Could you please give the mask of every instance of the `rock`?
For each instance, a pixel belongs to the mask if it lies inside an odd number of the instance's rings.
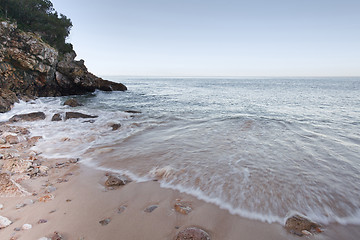
[[[54,196],[50,194],[46,195],[45,195],[39,198],[39,201],[42,202],[47,202],[54,199]]]
[[[127,110],[124,112],[128,113],[137,114],[142,113],[139,111],[131,110]]]
[[[43,237],[42,237],[37,240],[51,240],[51,238]]]
[[[117,176],[110,175],[106,181],[105,184],[107,187],[111,187],[124,185],[130,182],[131,182],[131,180],[124,176],[117,177]]]
[[[4,207],[3,204],[0,204],[0,209],[1,211]]]
[[[53,237],[52,235],[51,240],[64,240],[63,236],[59,233],[58,232],[54,232]]]
[[[298,215],[294,215],[286,220],[285,227],[290,233],[296,234],[296,235],[300,236],[304,235],[303,230],[305,230],[309,232],[317,231],[315,230],[321,226],[305,218]]]
[[[73,118],[96,118],[99,116],[95,116],[84,114],[77,112],[66,112],[65,116],[65,120]]]
[[[194,227],[189,227],[179,232],[176,237],[176,240],[210,240],[210,237],[208,233],[201,229]]]
[[[192,211],[191,204],[186,202],[177,202],[179,203],[175,203],[174,207],[176,211],[182,214],[186,215],[190,213]]]
[[[45,219],[41,219],[38,221],[38,225],[39,224],[47,223],[47,220]]]
[[[16,209],[18,209],[22,208],[26,206],[26,204],[22,203],[20,203],[16,205]]]
[[[21,228],[17,227],[13,229],[15,230],[13,231],[21,231]]]
[[[302,230],[301,233],[305,235],[312,235],[312,233],[306,230]]]
[[[0,217],[0,229],[4,228],[8,226],[13,222],[8,219],[8,218],[1,216]]]
[[[17,95],[24,99],[31,99],[39,96],[43,97],[76,95],[94,91],[96,89],[104,90],[123,91],[127,89],[123,84],[108,81],[97,77],[89,72],[84,64],[83,60],[78,61],[74,60],[77,53],[73,52],[60,56],[57,50],[45,43],[38,34],[18,30],[16,25],[3,20],[0,24],[0,77],[1,81],[0,98],[0,112],[4,112],[9,111],[14,103],[18,101]]]
[[[108,218],[100,221],[98,222],[103,226],[108,225],[110,223],[111,219]]]
[[[76,99],[72,98],[67,100],[64,102],[64,105],[67,105],[71,107],[83,106],[83,104],[80,104]]]
[[[30,224],[24,224],[22,227],[23,230],[28,230],[32,228],[32,225]]]
[[[127,206],[126,205],[122,205],[124,206],[120,206],[118,209],[118,212],[116,213],[120,214],[126,210]]]
[[[25,199],[24,202],[25,205],[31,205],[35,202],[31,199]]]
[[[46,118],[45,114],[42,112],[32,112],[32,113],[16,115],[9,119],[9,122],[13,122],[28,121],[33,121],[42,120]]]
[[[8,197],[13,196],[18,196],[30,194],[24,190],[20,185],[11,180],[10,175],[6,173],[1,173],[0,176],[0,196],[4,196]]]
[[[31,166],[31,161],[15,158],[10,158],[12,159],[7,159],[4,163],[3,168],[2,166],[3,171],[9,171],[13,173],[26,173]]]
[[[41,166],[40,165],[39,170],[41,174],[46,174],[49,169],[49,167],[45,166]]]
[[[120,83],[117,83],[106,80],[100,79],[98,77],[97,82],[97,89],[104,91],[126,91],[127,89],[128,88],[124,85]]]
[[[157,207],[158,209],[158,205],[152,205],[150,206],[145,209],[144,208],[144,212],[150,213],[156,209]]]
[[[121,126],[121,124],[111,124],[111,126],[109,127],[111,127],[113,131],[118,130]]]
[[[4,89],[2,86],[0,89],[0,113],[3,113],[9,111],[14,103],[19,101],[15,93],[8,89]],[[1,66],[0,68],[0,78],[1,76]]]
[[[0,138],[0,144],[5,144],[6,142],[6,140],[2,138]]]
[[[54,114],[51,120],[52,121],[62,121],[62,117],[60,113],[55,113],[57,114]]]
[[[7,143],[11,144],[15,144],[19,143],[19,139],[18,136],[9,135],[5,137]]]
[[[47,186],[45,190],[45,193],[50,193],[55,191],[56,189],[56,187],[52,186]]]
[[[42,139],[42,136],[33,136],[35,137],[31,137],[28,141],[28,144],[31,146],[33,146],[37,143],[39,139]]]

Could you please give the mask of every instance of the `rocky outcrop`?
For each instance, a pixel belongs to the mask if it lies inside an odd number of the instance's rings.
[[[26,97],[57,96],[83,94],[87,92],[92,92],[97,89],[107,91],[124,91],[128,89],[123,84],[111,82],[97,77],[88,71],[83,60],[77,61],[75,52],[68,53],[63,56],[59,55],[58,51],[43,41],[40,36],[29,32],[24,32],[18,29],[16,23],[10,23],[5,21],[0,23],[0,112],[5,112],[10,110],[12,104],[20,98]]]

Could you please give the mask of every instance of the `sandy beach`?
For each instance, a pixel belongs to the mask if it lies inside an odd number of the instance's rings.
[[[3,168],[2,172],[9,175],[23,190],[9,188],[2,191],[0,201],[1,206],[0,215],[9,219],[12,223],[8,226],[0,230],[0,239],[72,239],[76,240],[85,239],[175,239],[179,232],[189,227],[197,227],[207,232],[211,239],[240,239],[244,240],[259,239],[301,239],[297,235],[289,234],[281,224],[270,224],[248,219],[233,215],[213,204],[207,203],[187,194],[174,190],[161,188],[158,181],[140,182],[131,182],[119,187],[108,187],[104,184],[112,173],[100,171],[86,166],[76,159],[43,159],[40,153],[34,153],[31,148],[35,141],[26,130],[18,127],[12,128],[6,125],[2,125],[2,134],[11,132],[18,139],[12,141],[13,144],[6,143],[1,145],[1,152]],[[324,226],[324,233],[301,237],[308,239],[356,239],[360,234],[358,226],[349,226],[333,225],[335,226]],[[14,157],[36,161],[39,169],[47,169],[46,173],[39,172],[30,178],[28,173],[16,173],[18,168],[12,168],[13,172],[5,171],[4,167],[7,161],[13,156],[12,152],[19,153]],[[175,210],[175,204],[182,204],[189,210],[187,214]]]

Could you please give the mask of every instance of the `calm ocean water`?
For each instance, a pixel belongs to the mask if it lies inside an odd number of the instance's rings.
[[[139,181],[146,181],[162,174],[161,186],[180,190],[217,205],[243,217],[265,221],[283,223],[286,216],[296,212],[322,223],[360,224],[360,78],[164,78],[137,78],[115,77],[108,79],[121,82],[128,86],[128,92],[100,92],[76,97],[85,105],[76,111],[99,115],[93,124],[82,120],[69,120],[65,122],[50,122],[53,113],[69,111],[62,103],[66,98],[41,98],[31,103],[18,103],[11,112],[0,115],[0,121],[5,121],[14,114],[42,110],[48,115],[46,120],[35,123],[22,123],[32,129],[33,135],[45,136],[35,149],[50,157],[80,157],[83,163],[93,167],[127,174]],[[123,126],[117,131],[111,130],[111,123],[119,123]],[[134,110],[142,113],[127,113],[126,110]]]

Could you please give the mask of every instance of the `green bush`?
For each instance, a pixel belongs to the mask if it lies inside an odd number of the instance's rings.
[[[43,40],[59,50],[60,53],[64,53],[72,51],[72,44],[64,42],[70,33],[70,30],[72,26],[71,20],[62,14],[59,15],[55,10],[51,1],[47,0],[0,0],[0,19],[3,18],[16,21],[19,28],[25,31],[31,31],[40,34]]]

